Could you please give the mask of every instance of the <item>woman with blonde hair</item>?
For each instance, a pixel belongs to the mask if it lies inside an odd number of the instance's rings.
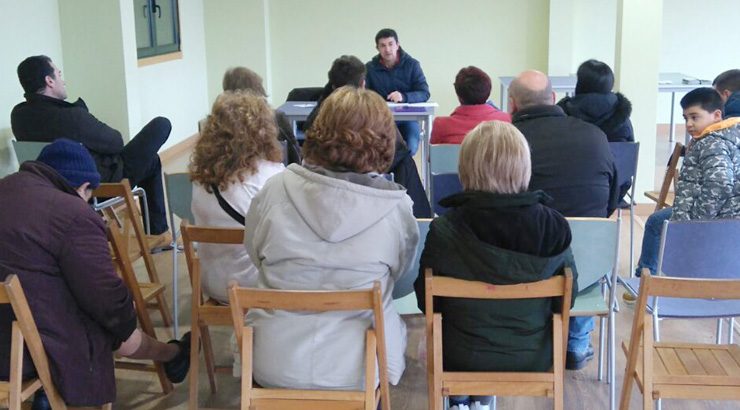
[[[269,178],[283,171],[282,156],[278,141],[273,111],[263,97],[248,92],[224,92],[216,100],[191,157],[190,173],[193,184],[192,212],[197,225],[225,227],[244,227],[244,218],[253,198]],[[223,303],[228,303],[227,286],[232,279],[242,286],[252,286],[256,284],[257,269],[249,258],[243,246],[203,244],[198,249],[202,267],[203,289],[208,296]]]
[[[419,309],[425,310],[424,268],[432,268],[435,275],[502,285],[540,281],[563,272],[563,267],[574,265],[570,249],[571,235],[568,224],[563,216],[546,205],[549,198],[543,191],[527,192],[531,171],[530,151],[524,136],[512,125],[497,120],[480,124],[467,134],[462,143],[459,162],[459,175],[464,191],[445,198],[440,203],[452,210],[432,222],[421,258],[421,269],[415,285]],[[552,365],[552,328],[551,319],[554,306],[552,299],[488,300],[443,298],[435,301],[434,310],[443,314],[443,362],[446,371],[547,371]],[[451,396],[451,409],[489,409],[490,397]]]
[[[254,199],[247,215],[245,227],[251,238],[246,243],[247,251],[259,270],[258,287],[291,290],[345,290],[370,288],[376,280],[381,283],[385,323],[389,381],[397,385],[405,367],[406,327],[392,303],[393,284],[410,268],[419,236],[417,224],[412,214],[412,202],[402,187],[380,175],[393,160],[396,131],[391,112],[382,98],[372,91],[346,86],[337,89],[325,100],[317,117],[307,134],[303,165],[292,164],[281,174],[271,179]],[[309,313],[250,310],[246,321],[255,329],[254,350],[254,380],[262,386],[312,389],[363,390],[364,331],[372,324],[372,311]]]

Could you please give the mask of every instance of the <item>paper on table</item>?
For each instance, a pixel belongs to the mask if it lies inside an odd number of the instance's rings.
[[[418,107],[439,107],[438,103],[434,102],[423,102],[419,103],[388,103],[388,106],[392,108],[395,107],[403,106]]]
[[[301,103],[297,104],[294,104],[294,106],[300,108],[304,108],[315,107],[316,105],[316,103]]]

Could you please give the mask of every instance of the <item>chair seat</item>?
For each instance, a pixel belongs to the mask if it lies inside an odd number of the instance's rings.
[[[740,316],[740,300],[734,300],[689,299],[679,298],[660,297],[658,304],[659,317],[672,318],[708,318],[731,317]],[[624,279],[623,283],[628,290],[636,295],[639,293],[640,285],[640,278],[636,277],[634,278]],[[647,309],[652,312],[653,297],[648,297]]]
[[[653,351],[653,398],[714,399],[724,400],[735,399],[740,399],[740,347],[736,345],[698,344],[663,342],[654,344]],[[643,392],[643,371],[639,363],[642,363],[642,346],[638,353],[636,373],[638,386]],[[628,351],[627,344],[623,341],[622,348],[626,355]]]
[[[198,320],[202,325],[217,326],[231,326],[232,324],[231,311],[229,306],[220,303],[213,299],[207,299],[204,303],[200,305],[198,313]]]
[[[598,286],[593,286],[583,292],[577,294],[574,305],[571,309],[570,316],[602,316],[608,314],[607,304],[601,291],[601,286],[597,285]]]

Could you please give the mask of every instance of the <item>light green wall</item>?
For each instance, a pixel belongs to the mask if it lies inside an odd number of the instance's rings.
[[[77,0],[59,2],[59,13],[64,59],[63,70],[70,102],[80,97],[84,99],[92,113],[99,119],[119,131],[127,139],[129,132],[126,81],[122,37],[122,22],[120,16],[120,6],[118,1]]]
[[[267,58],[267,38],[265,31],[266,0],[219,0],[219,1],[204,1],[205,38],[208,80],[208,100],[211,104],[222,90],[222,77],[227,68],[238,66],[247,66],[265,79],[265,87],[269,94],[269,74]]]
[[[271,56],[274,103],[278,104],[284,101],[289,91],[294,87],[323,86],[327,79],[326,74],[333,60],[343,54],[354,54],[365,62],[377,53],[374,47],[374,37],[379,28],[388,27],[396,29],[402,47],[420,61],[430,86],[431,100],[439,103],[438,113],[446,115],[458,104],[452,84],[459,69],[468,65],[475,65],[485,70],[494,79],[493,96],[498,102],[499,86],[497,78],[504,75],[512,75],[528,68],[547,69],[549,1],[543,0],[482,2],[471,0],[441,0],[432,2],[424,0],[395,1],[381,0],[372,2],[339,0],[284,0],[269,3]]]
[[[0,177],[16,171],[18,166],[10,144],[11,137],[10,112],[14,106],[23,100],[23,91],[18,81],[16,70],[18,64],[25,58],[32,55],[45,54],[64,67],[61,40],[59,34],[59,11],[56,0],[44,0],[22,1],[0,0],[0,16],[3,16],[0,28]],[[33,16],[32,22],[27,16]]]

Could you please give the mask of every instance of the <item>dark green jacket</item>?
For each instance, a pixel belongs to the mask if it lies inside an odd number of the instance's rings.
[[[540,281],[562,273],[566,265],[574,269],[573,300],[577,292],[575,265],[569,246],[571,238],[567,220],[556,211],[544,205],[550,198],[541,191],[511,195],[501,195],[479,192],[466,192],[443,199],[443,205],[455,209],[432,222],[422,255],[420,276],[414,284],[420,309],[424,310],[424,267],[431,267],[436,275],[503,285]],[[552,311],[559,309],[560,303],[551,299],[485,300],[449,298],[437,298],[434,311],[442,313],[443,333],[443,365],[446,370],[459,371],[547,371],[552,365]]]

